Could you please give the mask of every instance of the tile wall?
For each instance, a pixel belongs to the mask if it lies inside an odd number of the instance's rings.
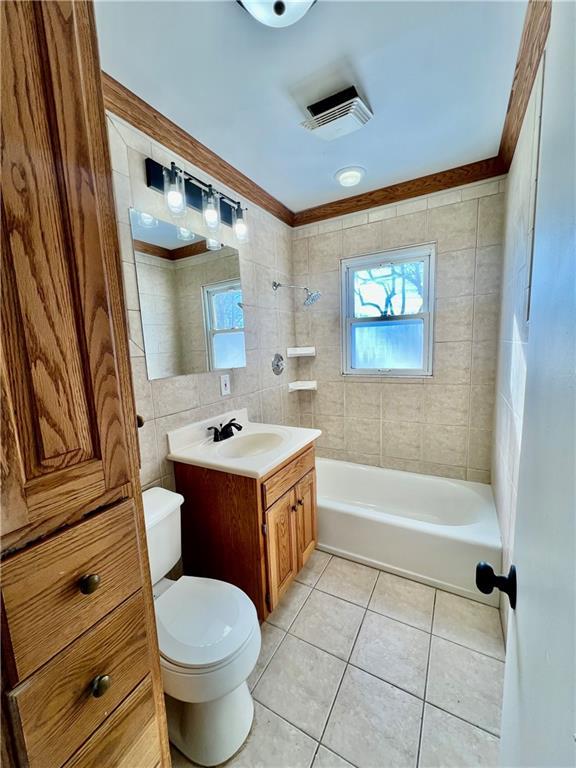
[[[308,308],[296,305],[296,343],[317,346],[317,357],[299,362],[299,378],[318,380],[317,393],[300,393],[301,423],[317,427],[325,431],[318,444],[320,455],[368,464],[489,483],[490,478],[495,372],[500,303],[504,205],[503,180],[497,179],[303,227],[294,231],[293,264],[295,281],[323,291],[322,300]],[[340,259],[426,242],[437,243],[436,274],[435,336],[432,377],[412,379],[344,376],[341,372],[340,347]]]
[[[149,156],[167,166],[172,160],[186,170],[215,185],[235,199],[240,196],[113,115],[108,114],[107,119],[113,174],[113,181],[129,324],[130,344],[137,410],[146,421],[139,433],[142,462],[141,479],[144,487],[161,484],[169,488],[173,486],[172,467],[166,459],[167,449],[166,433],[187,423],[237,408],[246,407],[252,419],[297,425],[299,418],[297,397],[288,393],[287,382],[296,378],[295,364],[288,360],[286,374],[279,378],[272,374],[271,361],[275,352],[295,344],[294,317],[291,294],[287,292],[273,293],[272,280],[291,281],[291,229],[274,217],[245,200],[240,201],[249,208],[250,242],[238,247],[227,228],[222,226],[224,244],[238,248],[245,308],[247,368],[231,371],[231,396],[222,399],[219,388],[219,373],[193,374],[149,381],[147,377],[134,258],[128,213],[130,206],[170,221],[162,195],[146,187],[144,161]],[[185,218],[174,222],[205,235],[202,217],[189,209]]]

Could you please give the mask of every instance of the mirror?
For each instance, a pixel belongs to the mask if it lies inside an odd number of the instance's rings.
[[[245,367],[246,363],[244,331],[244,318],[238,251],[224,245],[218,250],[208,250],[206,239],[190,230],[159,219],[147,213],[130,209],[130,216],[145,354],[149,380],[186,374]]]

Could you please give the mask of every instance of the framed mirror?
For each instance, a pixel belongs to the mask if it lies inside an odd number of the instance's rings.
[[[242,293],[238,252],[233,248],[223,245],[217,250],[210,250],[205,238],[187,229],[159,219],[148,213],[131,209],[130,216],[147,372],[149,380],[194,373],[245,367],[246,363]]]

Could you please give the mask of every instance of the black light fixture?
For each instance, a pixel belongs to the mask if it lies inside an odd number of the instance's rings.
[[[231,226],[239,243],[248,241],[248,227],[246,217],[246,209],[242,207],[241,203],[220,192],[212,185],[201,180],[178,167],[173,161],[168,169],[151,158],[146,158],[145,162],[147,186],[164,193],[166,205],[171,214],[176,217],[185,214],[187,205],[201,212],[209,234],[207,241],[209,249],[216,250],[221,247],[219,232],[221,224]],[[179,239],[188,239],[189,229],[180,226]],[[148,223],[143,223],[143,226],[153,226],[159,223],[155,220]]]

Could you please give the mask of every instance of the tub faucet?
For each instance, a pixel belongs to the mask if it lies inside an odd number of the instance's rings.
[[[224,425],[220,424],[220,427],[213,426],[207,427],[208,431],[213,430],[213,442],[219,442],[231,438],[234,434],[233,430],[241,431],[243,428],[236,420],[234,416],[229,422]]]

